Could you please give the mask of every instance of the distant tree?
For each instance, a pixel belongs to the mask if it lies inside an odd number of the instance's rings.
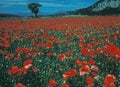
[[[37,13],[38,14],[39,13],[39,9],[42,5],[38,3],[29,3],[28,5],[29,11],[30,9],[33,14],[34,12],[35,17],[38,17]]]

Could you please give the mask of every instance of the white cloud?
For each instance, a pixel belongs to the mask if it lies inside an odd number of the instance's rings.
[[[1,7],[0,8],[4,8],[16,5],[26,5],[26,3],[24,2],[1,2],[0,0]]]
[[[15,1],[17,0],[8,1],[10,0],[6,0],[2,2],[0,0],[1,8],[3,8],[8,7],[16,5],[26,5],[28,2],[24,0],[20,1],[21,0]],[[65,6],[70,7],[72,7],[70,6],[74,7],[77,5],[67,4],[68,5],[64,4],[54,3],[50,2],[52,3],[44,2],[37,2],[40,3],[42,6],[47,7],[67,7]]]
[[[42,2],[38,2],[44,6],[51,7],[61,7],[72,6],[70,5],[60,4],[56,3],[52,3]]]
[[[15,2],[24,1],[28,1],[26,0],[0,0],[0,2]]]

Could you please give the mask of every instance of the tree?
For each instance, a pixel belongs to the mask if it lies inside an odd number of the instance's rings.
[[[39,11],[39,9],[42,5],[38,3],[32,3],[28,4],[29,11],[30,9],[31,11],[31,12],[35,14],[35,16],[36,18]]]

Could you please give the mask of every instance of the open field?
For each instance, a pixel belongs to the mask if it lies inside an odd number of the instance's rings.
[[[119,87],[120,85],[120,16],[113,17],[111,16],[104,16],[106,17],[101,16],[97,17],[77,17],[49,18],[45,18],[13,19],[0,20],[0,87]]]

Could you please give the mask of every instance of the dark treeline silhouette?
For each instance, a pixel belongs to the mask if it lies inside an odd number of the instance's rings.
[[[36,16],[34,17],[38,17],[37,13],[38,14],[39,13],[39,9],[42,5],[38,3],[29,3],[28,6],[29,10],[31,10],[31,12]]]

